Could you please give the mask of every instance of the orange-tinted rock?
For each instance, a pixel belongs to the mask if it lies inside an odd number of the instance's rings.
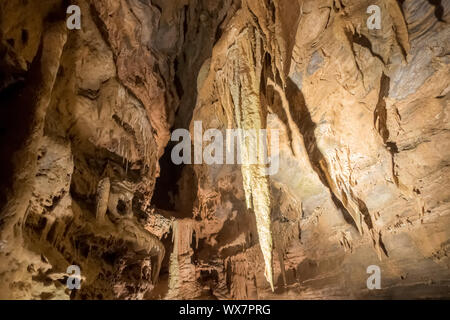
[[[12,0],[0,3],[0,187],[0,298],[27,299],[310,299],[351,298],[449,298],[450,195],[449,44],[450,1],[286,0],[200,0],[146,1],[80,0],[82,30],[66,30],[66,9],[62,0],[48,0],[37,6],[32,2]],[[171,162],[171,130],[182,128],[194,131],[194,121],[202,121],[203,129],[266,129],[279,131],[279,172],[267,178],[257,166],[190,164],[178,167]],[[69,291],[65,284],[69,265],[79,265],[82,278],[81,290]],[[382,290],[367,289],[367,267],[377,265],[382,271]],[[381,30],[367,28],[368,6],[377,4],[381,11]],[[258,147],[249,143],[243,149],[256,153]]]

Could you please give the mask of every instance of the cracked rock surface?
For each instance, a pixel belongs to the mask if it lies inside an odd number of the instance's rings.
[[[0,299],[374,299],[450,298],[450,129],[449,106],[450,0],[122,0],[32,1],[12,0],[0,2]],[[266,129],[279,134],[279,149],[270,151],[279,157],[279,171],[267,177],[261,165],[174,164],[170,156],[175,145],[170,136],[175,129],[188,129],[193,137],[199,120],[203,130],[216,129],[225,134],[227,129]],[[68,30],[66,8],[73,3],[81,8],[81,30]],[[373,264],[381,268],[381,290],[368,290],[366,269]],[[81,268],[81,289],[67,289],[67,268],[74,264]],[[369,30],[367,8],[375,4],[381,9],[381,29]],[[242,145],[243,154],[260,154],[260,145],[247,142]]]

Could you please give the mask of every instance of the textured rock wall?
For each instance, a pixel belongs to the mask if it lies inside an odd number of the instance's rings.
[[[450,1],[396,0],[173,0],[27,1],[11,0],[0,3],[0,192],[0,298],[31,299],[265,299],[390,298],[447,298],[450,287],[449,257],[450,221],[450,150],[449,91]],[[171,159],[170,131],[185,127],[194,135],[195,121],[202,121],[202,129],[267,129],[280,135],[279,151],[280,169],[276,175],[266,176],[261,165],[174,165]],[[82,30],[66,29],[66,8],[71,4],[79,5],[82,12]],[[369,265],[381,267],[383,289],[370,291],[366,285]],[[66,289],[69,265],[80,265],[82,280],[81,290]],[[381,30],[369,30],[366,21],[370,4],[381,8]],[[243,152],[258,153],[258,145],[244,144]]]

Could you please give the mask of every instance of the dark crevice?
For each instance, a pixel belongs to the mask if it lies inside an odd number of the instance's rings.
[[[358,207],[360,211],[363,216],[364,221],[366,225],[367,225],[369,229],[373,229],[373,223],[370,214],[366,205],[360,198],[357,198]]]
[[[179,77],[179,60],[175,58],[174,67],[175,74],[174,78],[174,82],[177,94],[180,99],[182,99],[184,94],[184,91],[182,83]]]
[[[15,165],[13,162],[13,157],[15,153],[23,148],[26,140],[30,133],[34,116],[34,110],[42,81],[41,60],[43,52],[42,41],[36,55],[31,64],[29,72],[25,76],[25,81],[20,81],[9,87],[1,92],[0,123],[0,208],[3,208],[6,203],[8,190],[12,188],[12,180],[15,169]]]
[[[380,232],[379,237],[378,241],[379,245],[379,246],[387,258],[388,256],[389,258],[389,255],[384,243],[382,240],[382,237]]]
[[[399,7],[402,12],[403,17],[405,17],[405,13],[404,10],[403,5],[406,0],[397,0],[399,5]]]
[[[183,11],[184,16],[183,23],[183,35],[184,41],[188,40],[186,39],[188,32],[188,12],[189,8],[188,6],[184,6]]]
[[[21,36],[22,44],[26,45],[28,42],[29,38],[29,34],[27,30],[26,29],[22,29],[21,34]]]
[[[390,135],[387,125],[387,111],[385,99],[389,96],[390,84],[390,78],[383,73],[380,80],[380,89],[378,101],[377,105],[374,112],[374,127],[379,133],[385,145],[387,150],[390,152],[392,161],[392,174],[394,181],[397,186],[399,185],[398,177],[395,171],[395,156],[399,151],[397,144],[393,141],[389,141]]]
[[[378,102],[374,111],[374,125],[377,130],[382,138],[385,145],[388,141],[389,137],[389,132],[387,126],[387,112],[385,99],[389,94],[390,82],[390,78],[383,73],[381,77],[380,84],[380,90],[379,95]]]
[[[443,18],[445,13],[443,5],[441,0],[427,0],[429,4],[435,7],[435,11],[434,13],[436,18],[441,22],[446,22]]]
[[[152,300],[159,300],[166,296],[169,291],[169,273],[171,252],[173,252],[173,231],[171,230],[167,235],[160,240],[164,247],[166,253],[162,261],[158,280],[156,284],[154,289],[147,292],[145,299]]]
[[[15,46],[15,40],[11,38],[9,39],[6,40],[6,41],[10,46],[14,48]]]
[[[170,211],[174,211],[176,207],[175,199],[179,194],[179,188],[177,184],[181,177],[184,165],[175,165],[172,160],[171,157],[172,150],[175,145],[175,143],[170,142],[166,148],[164,153],[159,162],[160,166],[160,177],[157,179],[152,200],[152,204],[159,209]]]
[[[382,56],[375,52],[374,53],[373,47],[369,39],[365,36],[364,35],[355,33],[356,34],[350,35],[348,33],[349,40],[353,43],[351,44],[355,43],[369,50],[372,55],[373,56],[377,58],[384,64],[385,64],[384,60]]]

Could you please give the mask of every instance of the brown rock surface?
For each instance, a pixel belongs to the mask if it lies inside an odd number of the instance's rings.
[[[31,1],[8,0],[0,2],[0,299],[235,299],[450,298],[450,135],[449,102],[450,0],[166,0],[59,0]],[[279,131],[279,150],[270,150],[281,159],[277,174],[266,176],[261,165],[173,164],[170,136],[174,129],[188,129],[194,137],[195,121],[202,121],[202,129],[268,129],[269,135]],[[82,30],[66,29],[66,8],[71,4],[81,6]],[[82,278],[80,291],[66,288],[67,266],[79,265]],[[369,265],[378,265],[382,271],[381,290],[369,290],[366,285]],[[370,4],[381,8],[381,30],[369,30],[366,23]],[[242,153],[258,154],[260,146],[246,142]]]

